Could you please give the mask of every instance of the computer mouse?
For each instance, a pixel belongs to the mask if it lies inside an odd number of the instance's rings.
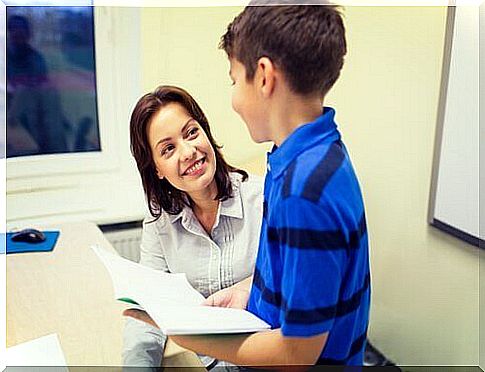
[[[12,241],[20,242],[35,243],[40,243],[46,240],[46,238],[45,234],[38,230],[30,228],[26,229],[24,229],[18,232],[17,232],[11,237]]]

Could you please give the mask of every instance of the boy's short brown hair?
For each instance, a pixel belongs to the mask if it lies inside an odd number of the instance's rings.
[[[225,51],[230,58],[234,58],[245,66],[247,80],[253,80],[258,59],[262,57],[268,57],[276,66],[282,70],[291,89],[296,93],[304,95],[319,93],[324,96],[338,79],[343,64],[346,51],[345,29],[339,7],[334,5],[276,5],[254,6],[254,1],[228,25],[226,33],[222,36],[219,47]]]

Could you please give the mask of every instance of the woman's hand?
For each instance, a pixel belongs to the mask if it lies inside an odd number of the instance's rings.
[[[208,297],[202,304],[208,306],[225,307],[241,309],[245,309],[249,298],[249,291],[235,285],[221,290]]]

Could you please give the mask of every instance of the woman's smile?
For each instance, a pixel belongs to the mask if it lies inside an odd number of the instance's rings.
[[[206,157],[204,156],[190,165],[183,173],[182,176],[196,176],[200,175],[204,173],[207,167],[206,162]]]

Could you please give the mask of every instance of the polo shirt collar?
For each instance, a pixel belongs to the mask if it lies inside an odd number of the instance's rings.
[[[274,180],[278,178],[299,155],[308,149],[313,147],[318,144],[333,142],[340,139],[340,134],[334,121],[335,113],[335,109],[328,107],[324,107],[322,115],[318,117],[315,121],[305,124],[297,128],[279,147],[274,146],[272,150],[268,155],[268,170]]]

